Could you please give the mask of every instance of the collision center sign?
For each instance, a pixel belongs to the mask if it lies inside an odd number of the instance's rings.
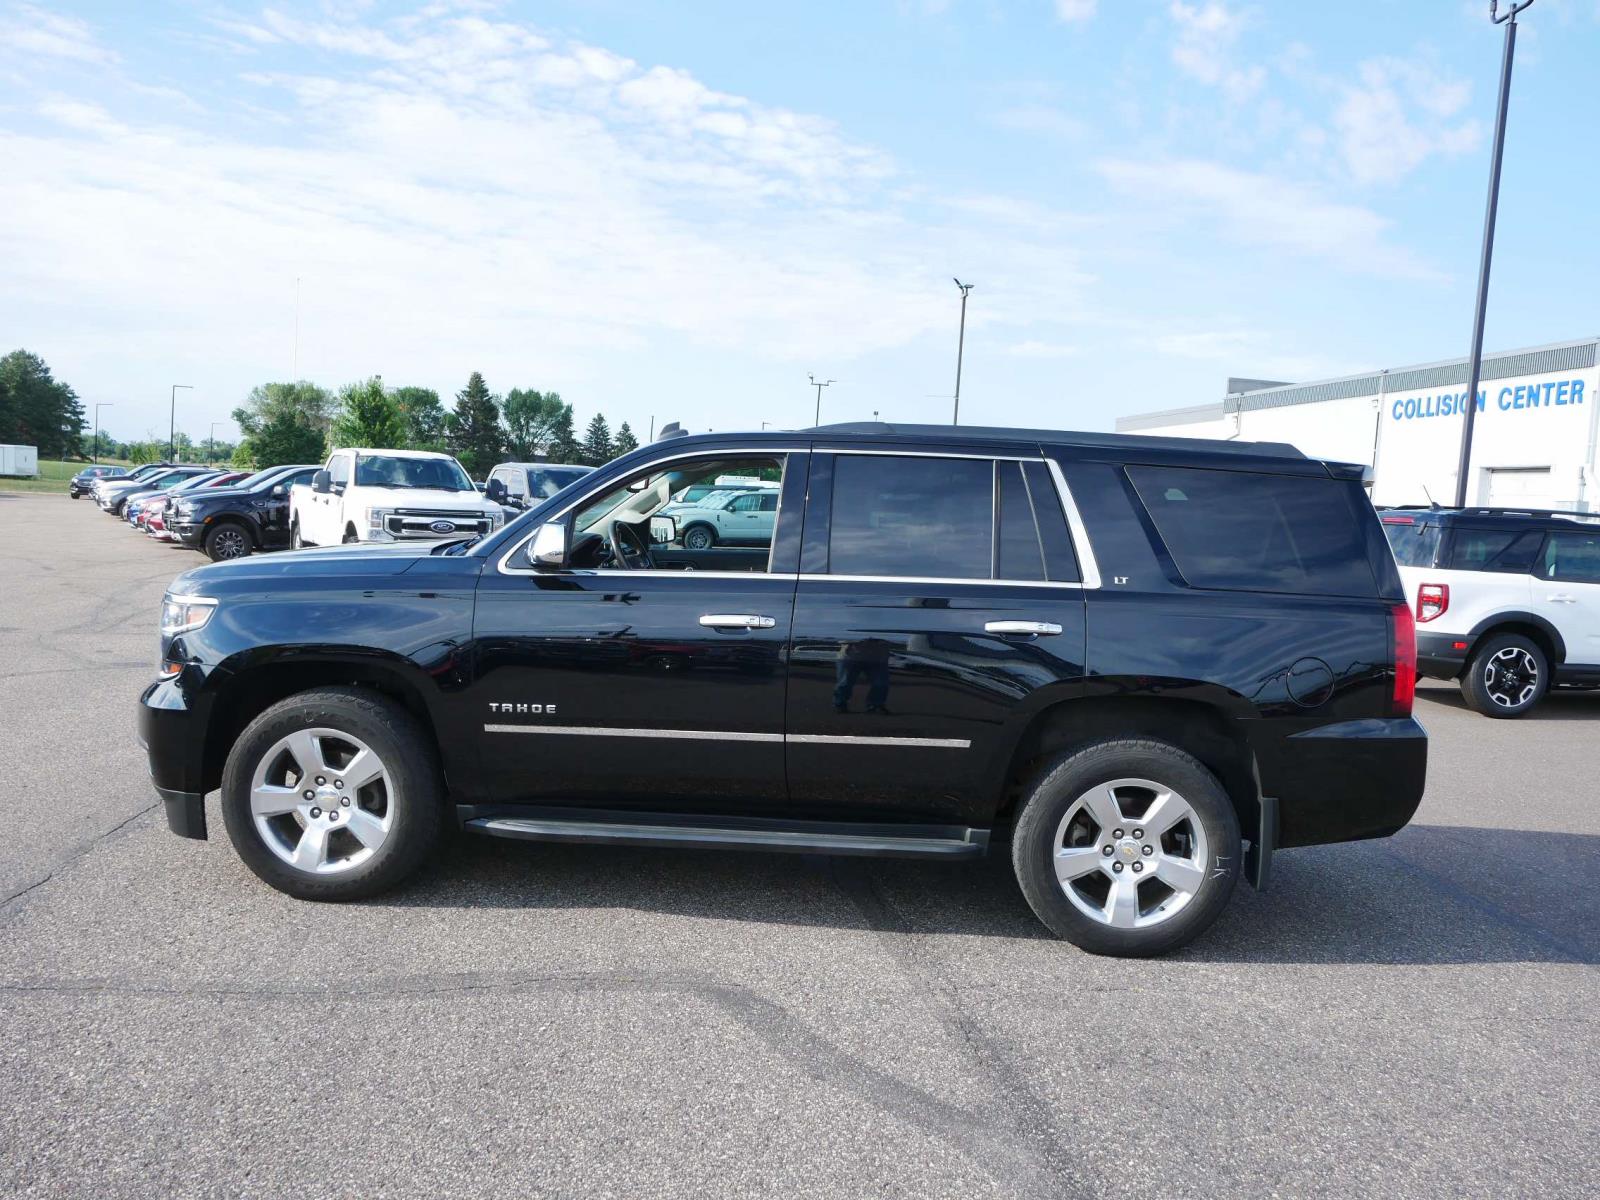
[[[1502,386],[1494,394],[1495,405],[1502,411],[1536,410],[1585,404],[1585,380],[1580,377],[1540,383]],[[1438,417],[1460,416],[1464,411],[1467,394],[1464,389],[1458,392],[1430,393],[1394,399],[1388,403],[1390,418],[1396,422]],[[1481,414],[1488,406],[1491,389],[1483,389],[1478,392],[1477,407]]]

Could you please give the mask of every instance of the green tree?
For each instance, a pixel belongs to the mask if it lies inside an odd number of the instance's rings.
[[[334,448],[359,447],[383,449],[404,448],[408,439],[407,425],[399,406],[384,389],[381,377],[375,376],[364,381],[347,385],[339,391],[340,409],[328,433]]]
[[[406,425],[406,446],[413,449],[443,451],[446,447],[447,415],[437,392],[430,388],[407,386],[394,389],[390,395],[400,410]]]
[[[0,443],[34,445],[41,458],[61,459],[78,452],[86,423],[83,408],[75,392],[68,384],[55,380],[43,358],[19,348],[0,359]]]
[[[624,421],[618,428],[613,445],[614,456],[619,457],[638,448],[639,443],[628,422]]]
[[[320,432],[326,432],[335,414],[335,398],[328,390],[307,381],[292,383],[267,383],[253,388],[244,405],[233,412],[234,419],[248,437],[257,429],[285,414],[291,415]]]
[[[575,464],[583,462],[581,447],[576,437],[573,412],[570,405],[564,405],[561,413],[554,423],[548,449],[549,460],[556,463]]]
[[[563,413],[570,415],[570,407],[562,402],[559,393],[515,388],[506,393],[503,409],[508,435],[507,443],[509,456],[520,461],[528,461],[543,453],[548,453]]]
[[[503,457],[504,437],[499,418],[499,408],[496,398],[489,390],[481,374],[475,371],[470,375],[467,387],[457,394],[457,402],[448,422],[448,436],[451,449],[473,477],[482,478]]]
[[[246,439],[252,464],[259,468],[288,464],[322,463],[326,455],[325,434],[313,426],[305,416],[281,410]]]
[[[608,462],[615,454],[608,423],[602,414],[597,413],[588,425],[581,452],[583,462],[589,465],[598,466]]]

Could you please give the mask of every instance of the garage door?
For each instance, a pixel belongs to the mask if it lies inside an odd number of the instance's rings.
[[[1495,507],[1549,508],[1554,506],[1550,467],[1535,468],[1492,468],[1488,470],[1487,505]]]

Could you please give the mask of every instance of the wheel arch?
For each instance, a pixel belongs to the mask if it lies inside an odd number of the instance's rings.
[[[680,538],[686,538],[690,532],[699,529],[707,530],[715,540],[720,537],[719,531],[714,524],[702,518],[697,518],[689,523],[680,534]]]
[[[239,736],[254,718],[277,702],[299,693],[321,687],[348,686],[374,691],[400,704],[420,722],[449,781],[452,775],[452,759],[437,735],[436,717],[422,687],[400,659],[385,657],[302,657],[291,655],[212,674],[225,680],[213,694],[202,759],[203,790],[210,791],[220,786],[225,760]]]
[[[1012,823],[1036,761],[1102,740],[1147,738],[1165,742],[1193,756],[1219,779],[1234,805],[1241,829],[1249,839],[1260,825],[1260,797],[1254,756],[1242,731],[1220,708],[1201,701],[1161,697],[1081,697],[1060,700],[1034,714],[1012,749],[1004,774],[1005,785],[993,823],[999,827]]]
[[[1496,613],[1478,622],[1466,637],[1471,645],[1465,660],[1469,662],[1475,657],[1484,641],[1493,636],[1510,633],[1524,636],[1535,642],[1545,654],[1552,669],[1564,663],[1567,655],[1565,642],[1557,628],[1546,618],[1530,612],[1516,610]]]

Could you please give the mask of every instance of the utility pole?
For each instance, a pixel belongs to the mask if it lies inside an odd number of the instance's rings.
[[[94,424],[95,428],[93,446],[93,462],[98,465],[99,435],[99,412],[102,407],[114,406],[114,402],[97,402],[94,406]]]
[[[1506,14],[1498,14],[1498,0],[1491,0],[1491,23],[1505,25],[1504,47],[1490,175],[1483,234],[1470,356],[1465,415],[1460,448],[1455,499],[1456,508],[1466,507],[1469,475],[1481,371],[1485,317],[1493,249],[1502,161],[1518,14],[1532,4],[1533,0],[1513,0]]]
[[[808,378],[817,391],[816,402],[816,410],[814,420],[814,425],[820,425],[820,406],[822,389],[837,381],[832,379],[824,381],[817,381],[812,373],[808,373]]]
[[[212,422],[210,426],[210,434],[208,438],[208,463],[214,461],[215,455],[215,440],[214,433],[216,425],[223,422]]]
[[[172,384],[169,418],[169,461],[176,461],[175,442],[175,392],[180,388],[193,390],[192,385]]]
[[[959,424],[959,407],[964,346],[964,329],[968,295],[975,285],[971,284],[963,284],[957,277],[954,281],[961,293],[960,327],[958,338],[958,355],[952,424]]]
[[[293,365],[291,383],[299,382],[298,367],[298,345],[299,339],[301,279],[296,276],[295,286],[294,330],[293,351]]]

